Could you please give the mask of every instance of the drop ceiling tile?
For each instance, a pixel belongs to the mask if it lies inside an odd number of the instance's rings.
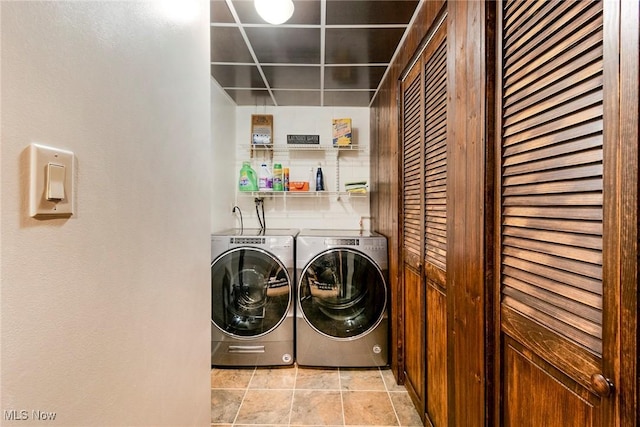
[[[225,1],[223,0],[214,0],[210,2],[210,16],[211,22],[228,23],[235,23],[234,19]]]
[[[320,0],[294,0],[294,12],[292,16],[286,23],[288,25],[320,25]],[[233,5],[238,15],[241,22],[248,24],[265,24],[265,22],[257,13],[255,9],[253,0],[233,0]]]
[[[326,0],[326,7],[321,7],[321,0],[294,0],[295,10],[291,19],[281,27],[265,24],[255,11],[253,0],[212,0],[211,5],[211,75],[239,105],[274,105],[287,105],[368,106],[403,33],[420,1],[412,0]],[[274,99],[269,93],[240,30],[245,32],[253,50],[261,65],[268,87],[272,88]],[[321,52],[321,31],[325,32],[325,52]],[[329,89],[321,97],[320,88]],[[321,11],[326,11],[326,16],[321,20]],[[329,26],[321,30],[322,22]],[[349,28],[357,25],[365,28]],[[321,58],[325,66],[321,69]]]
[[[396,28],[326,28],[326,54],[325,63],[330,64],[369,63],[385,64],[390,61],[405,30]]]
[[[419,1],[400,0],[396,1],[365,1],[327,0],[326,11],[326,25],[355,25],[378,24],[399,24],[406,25],[410,20]]]
[[[271,88],[282,89],[320,89],[320,66],[263,66],[262,69],[267,79],[268,84]]]
[[[260,106],[266,105],[269,106],[274,105],[272,100],[267,90],[249,90],[227,89],[226,91],[229,95],[235,102],[239,106],[253,105]]]
[[[258,70],[257,66],[245,65],[214,65],[211,66],[211,75],[218,83],[218,84],[224,88],[266,88],[263,80]]]
[[[324,89],[377,89],[378,85],[386,70],[386,66],[326,66],[324,74]]]
[[[290,91],[278,90],[274,90],[273,93],[278,106],[320,106],[321,102],[320,91],[303,91],[297,90]]]
[[[232,27],[211,27],[211,62],[234,62],[253,63],[254,61],[238,28]]]
[[[249,40],[260,63],[282,63],[305,64],[318,64],[320,61],[320,28],[298,28],[276,27],[265,28],[255,27],[248,27],[245,30]]]
[[[339,106],[362,107],[368,107],[375,92],[373,91],[324,91],[324,106]]]

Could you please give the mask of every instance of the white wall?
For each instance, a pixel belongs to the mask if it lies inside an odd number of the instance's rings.
[[[275,163],[280,163],[285,167],[290,167],[290,181],[308,181],[310,168],[315,171],[319,164],[323,170],[325,189],[329,191],[344,191],[344,182],[364,180],[370,183],[369,132],[370,108],[346,107],[244,107],[237,107],[236,128],[236,163],[235,167],[236,187],[239,171],[243,160],[251,160],[254,171],[259,172],[260,164],[264,160],[271,166]],[[264,204],[267,227],[274,228],[369,229],[370,225],[369,197],[324,197],[273,197],[265,196]],[[291,134],[320,135],[320,144],[329,148],[323,151],[286,152],[275,150],[273,158],[263,157],[264,153],[257,153],[251,158],[250,144],[251,114],[272,114],[274,122],[274,147],[287,147],[286,135]],[[332,118],[351,118],[354,135],[354,142],[361,149],[351,152],[340,152],[338,160],[332,146]],[[237,193],[237,203],[242,209],[245,227],[259,227],[253,197]]]
[[[238,181],[238,172],[235,161],[236,151],[235,143],[236,139],[236,105],[224,92],[215,80],[211,79],[211,132],[212,154],[212,184],[211,205],[212,223],[210,231],[215,232],[234,227],[239,225],[237,215],[232,213],[232,209],[235,204],[235,191]]]
[[[210,425],[209,335],[210,331],[209,250],[211,174],[210,169],[209,3],[197,0],[200,11],[194,20],[177,22],[163,14],[161,2],[113,1],[1,2],[1,210],[0,233],[1,408],[3,425],[44,425],[33,419],[34,411],[56,412],[55,420],[45,424],[65,426]],[[25,150],[33,141],[74,151],[77,158],[77,212],[69,219],[39,220],[28,218]],[[18,418],[29,417],[29,421],[6,421],[12,413]]]

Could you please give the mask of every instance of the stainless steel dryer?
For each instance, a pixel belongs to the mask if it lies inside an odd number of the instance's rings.
[[[263,232],[253,229],[243,231],[232,229],[211,236],[211,278],[212,300],[211,365],[216,366],[259,366],[290,365],[294,363],[294,276],[295,236],[299,230],[282,230],[274,229]]]
[[[388,362],[388,331],[387,288],[388,260],[386,238],[376,233],[345,230],[302,230],[296,239],[296,270],[298,279],[296,325],[296,359],[298,364],[304,366],[349,367],[366,367],[385,366]]]

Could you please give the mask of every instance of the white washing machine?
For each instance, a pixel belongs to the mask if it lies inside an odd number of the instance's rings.
[[[389,343],[387,297],[388,292],[386,280],[388,269],[387,241],[385,237],[376,233],[346,230],[301,230],[296,239],[297,308],[296,319],[296,359],[299,366],[347,367],[374,367],[387,365]]]
[[[211,236],[211,279],[212,301],[211,366],[263,366],[290,365],[294,363],[294,337],[295,237],[299,230],[272,229],[264,231],[253,229],[232,229]]]

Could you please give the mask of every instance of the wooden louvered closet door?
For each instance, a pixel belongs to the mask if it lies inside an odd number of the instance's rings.
[[[424,224],[424,173],[423,160],[424,138],[424,97],[424,91],[420,60],[410,71],[402,82],[402,113],[402,194],[401,213],[402,279],[403,283],[402,290],[403,311],[401,315],[403,327],[402,336],[402,363],[405,385],[417,408],[424,408],[424,392],[425,360],[424,343],[425,307],[425,291],[422,281],[422,271]]]
[[[604,82],[603,3],[596,1],[506,1],[500,7],[501,84],[499,88],[501,107],[499,239],[500,262],[499,266],[501,346],[501,421],[503,426],[520,427],[532,426],[561,427],[609,426],[612,406],[605,379],[613,375],[606,362],[611,336],[604,335],[614,324],[605,324],[611,304],[605,297],[603,237],[607,226],[603,213],[609,190],[604,188],[605,144],[614,142],[605,140]]]
[[[447,58],[446,25],[443,23],[428,44],[424,53],[425,116],[424,120],[425,134],[424,164],[425,174],[424,278],[426,286],[426,396],[426,416],[433,427],[448,426],[447,406],[447,312],[446,289],[447,239],[447,70]]]
[[[438,26],[430,33],[419,57],[402,81],[402,206],[403,302],[403,346],[405,383],[416,406],[424,412],[426,424],[437,427],[447,425],[447,337],[446,313],[447,189],[447,60],[446,27],[443,21],[439,21]]]

